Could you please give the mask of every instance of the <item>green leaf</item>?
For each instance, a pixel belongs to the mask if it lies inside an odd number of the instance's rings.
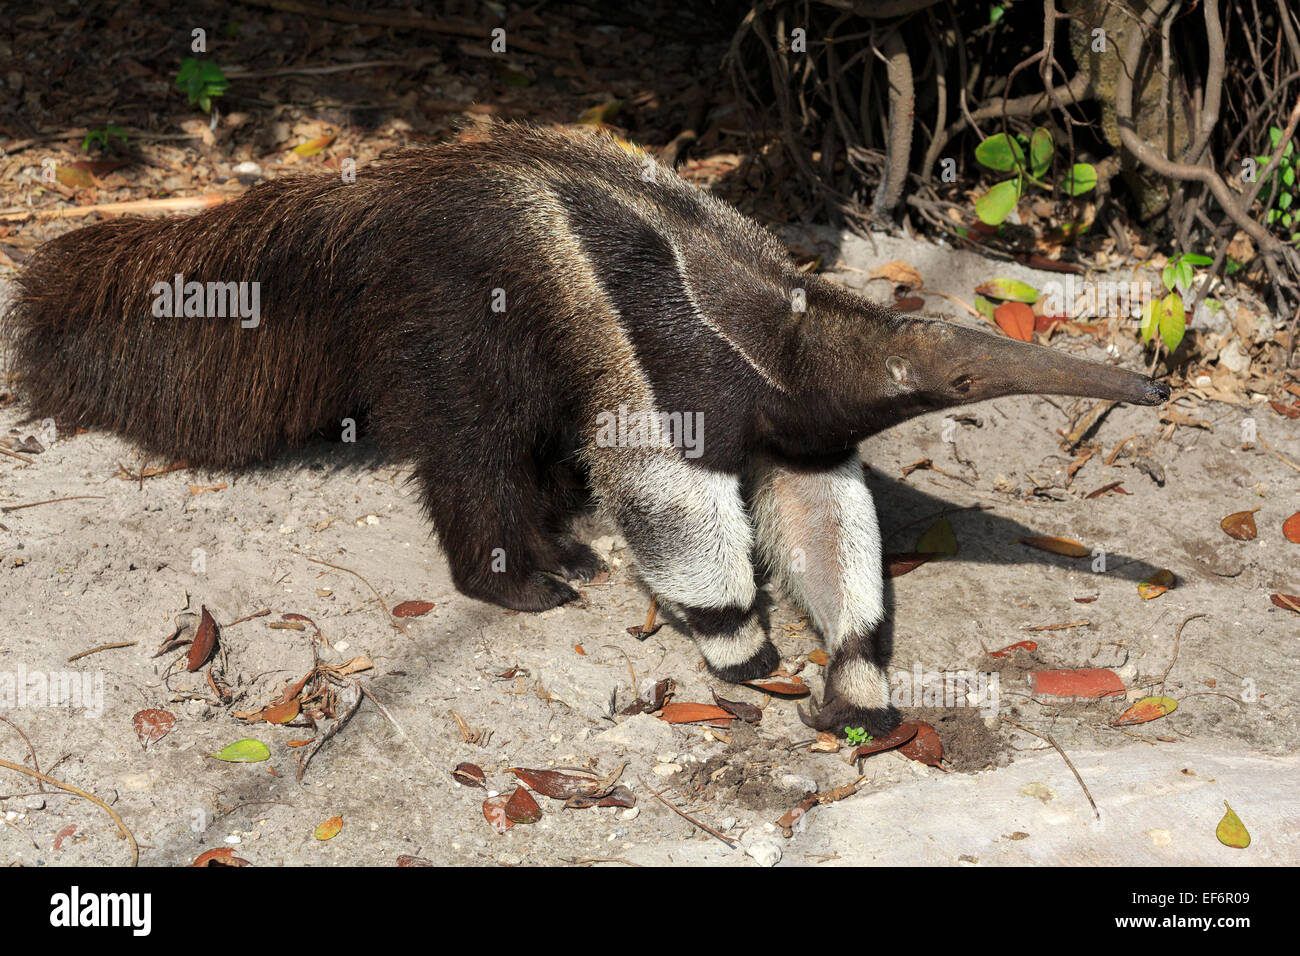
[[[1030,142],[1029,151],[1029,162],[1031,175],[1036,179],[1041,179],[1051,166],[1054,153],[1054,144],[1050,131],[1043,127],[1037,127],[1033,132]]]
[[[1072,196],[1078,196],[1093,190],[1096,186],[1098,179],[1096,170],[1093,165],[1085,163],[1074,164],[1074,165],[1061,184],[1062,190]]]
[[[1178,262],[1175,271],[1175,283],[1179,290],[1185,290],[1190,288],[1193,280],[1193,270],[1191,264],[1186,261],[1186,257],[1181,257]]]
[[[976,200],[975,207],[977,215],[981,221],[989,225],[999,225],[1009,216],[1019,200],[1021,189],[1019,180],[1013,179],[997,184]]]
[[[923,533],[917,543],[915,550],[920,553],[928,553],[952,556],[957,554],[958,546],[954,531],[947,517],[940,518]]]
[[[1176,281],[1175,277],[1177,268],[1175,260],[1170,259],[1162,270],[1161,276],[1163,284],[1168,291],[1173,291]]]
[[[1166,347],[1170,353],[1175,352],[1183,339],[1185,332],[1185,310],[1182,298],[1176,293],[1172,293],[1162,301],[1160,321],[1160,333]]]
[[[1192,254],[1188,253],[1181,256],[1181,261],[1185,262],[1193,266],[1206,266],[1213,263],[1213,257],[1201,254]]]
[[[1040,293],[1037,289],[1023,282],[1008,278],[996,278],[980,285],[974,290],[980,295],[999,300],[1021,302],[1031,305],[1037,301]]]
[[[269,759],[270,755],[269,747],[258,740],[249,738],[240,740],[226,746],[212,756],[217,759],[229,762],[260,762]]]
[[[991,323],[994,322],[994,318],[995,306],[993,302],[982,296],[976,296],[974,300],[974,307],[981,316]]]
[[[1140,327],[1142,341],[1149,344],[1159,323],[1159,315],[1161,311],[1161,304],[1159,300],[1151,299],[1144,304],[1142,311],[1142,318]]]
[[[975,148],[975,156],[978,162],[990,169],[1006,172],[1024,168],[1024,154],[1019,144],[1006,133],[998,133],[984,140]]]
[[[1245,826],[1229,804],[1225,801],[1226,812],[1216,828],[1216,837],[1224,845],[1232,848],[1245,849],[1250,845],[1251,839]]]
[[[1293,202],[1293,197],[1291,193],[1283,192],[1278,197],[1277,204],[1279,209],[1284,211],[1290,208]]]

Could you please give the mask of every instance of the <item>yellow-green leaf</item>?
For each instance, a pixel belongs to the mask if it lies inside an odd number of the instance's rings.
[[[618,115],[623,104],[623,100],[615,100],[590,108],[582,113],[578,120],[579,124],[596,125],[612,122]]]
[[[1138,591],[1140,596],[1144,601],[1157,597],[1173,587],[1175,583],[1175,577],[1169,569],[1162,569],[1138,584]]]
[[[1114,722],[1113,726],[1129,726],[1144,723],[1164,717],[1173,712],[1178,706],[1177,702],[1172,698],[1160,696],[1152,696],[1140,700],[1130,707]]]
[[[1028,304],[1034,304],[1039,297],[1039,291],[1033,287],[1023,282],[1008,278],[996,278],[979,286],[974,290],[979,294],[994,299],[1021,302]]]
[[[317,840],[324,841],[331,839],[341,831],[343,824],[342,816],[335,816],[321,823],[315,828],[314,835]]]
[[[319,153],[331,144],[336,139],[336,134],[330,134],[300,144],[292,148],[293,152],[303,157],[314,155]]]
[[[947,517],[940,518],[923,533],[917,543],[915,551],[921,553],[939,554],[950,556],[957,554],[958,546],[954,531]]]
[[[1226,812],[1216,828],[1216,835],[1219,841],[1226,846],[1240,849],[1244,849],[1249,846],[1251,839],[1249,833],[1240,819],[1227,802],[1225,801]]]
[[[217,759],[229,762],[259,762],[269,759],[270,755],[269,748],[259,740],[249,738],[237,741],[226,746],[212,756]]]

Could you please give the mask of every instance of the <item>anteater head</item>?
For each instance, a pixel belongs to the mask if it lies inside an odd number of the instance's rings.
[[[1072,357],[1056,349],[1015,340],[1003,335],[952,323],[916,318],[887,310],[830,283],[816,280],[807,283],[807,311],[791,322],[792,344],[782,378],[793,385],[789,397],[768,410],[763,430],[769,442],[791,455],[817,455],[847,448],[866,437],[919,414],[1007,395],[1041,394],[1089,397],[1145,405],[1158,405],[1169,399],[1169,387],[1138,372]]]
[[[1070,357],[1062,351],[963,326],[929,320],[907,319],[895,322],[892,330],[881,342],[872,376],[902,405],[916,405],[921,410],[944,408],[1012,394],[1049,394],[1097,398],[1143,405],[1159,405],[1169,398],[1169,387],[1137,372],[1114,366]]]

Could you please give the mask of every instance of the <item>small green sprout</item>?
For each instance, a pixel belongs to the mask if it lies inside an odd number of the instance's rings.
[[[210,113],[213,98],[224,94],[229,87],[229,83],[221,70],[213,63],[205,61],[201,63],[193,58],[188,57],[183,59],[175,81],[176,88],[187,93],[191,106],[196,104],[206,113]]]
[[[849,744],[855,746],[865,744],[873,739],[872,735],[868,735],[863,727],[850,727],[846,726],[843,730]]]
[[[88,152],[93,144],[102,150],[110,149],[110,139],[114,137],[118,138],[124,146],[127,142],[126,130],[119,126],[111,124],[103,128],[91,130],[82,141],[81,148],[84,152]]]
[[[1290,241],[1294,243],[1300,242],[1300,184],[1298,180],[1298,162],[1300,158],[1295,155],[1294,142],[1288,142],[1279,160],[1278,166],[1264,181],[1260,194],[1265,200],[1277,189],[1276,206],[1266,213],[1266,223],[1272,225],[1279,222],[1290,234]],[[1269,132],[1271,149],[1276,150],[1282,138],[1283,130],[1271,126]],[[1265,168],[1271,159],[1271,154],[1254,158],[1260,170]]]
[[[1051,133],[1045,127],[1036,127],[1027,140],[1022,134],[1014,137],[1001,132],[984,140],[975,150],[975,158],[982,165],[995,171],[1016,173],[1015,177],[997,184],[976,200],[975,207],[980,220],[989,225],[999,225],[1009,216],[1030,184],[1046,189],[1052,188],[1043,178],[1052,168],[1055,158],[1055,148]],[[1091,164],[1075,163],[1064,177],[1058,181],[1057,187],[1071,196],[1079,196],[1092,190],[1097,185],[1097,171]]]
[[[1183,295],[1191,290],[1194,277],[1194,267],[1212,264],[1213,259],[1206,255],[1185,253],[1169,260],[1162,272],[1162,281],[1168,293],[1163,299],[1150,301],[1144,306],[1141,327],[1143,343],[1150,343],[1157,330],[1168,351],[1174,353],[1185,335],[1186,317],[1186,308]]]

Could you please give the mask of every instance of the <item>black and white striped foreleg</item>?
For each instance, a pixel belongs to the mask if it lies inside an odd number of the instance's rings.
[[[660,600],[669,602],[689,624],[698,647],[711,671],[725,681],[736,682],[768,675],[779,663],[779,654],[768,638],[758,614],[758,592],[752,563],[753,531],[745,507],[738,477],[714,472],[688,463],[678,454],[671,451],[630,453],[618,468],[593,468],[593,479],[604,503],[619,524],[638,563],[639,574]]]
[[[830,658],[823,700],[814,720],[818,729],[843,734],[846,727],[864,727],[870,734],[881,734],[897,724],[897,715],[890,706],[885,654],[876,636],[885,618],[880,537],[874,506],[855,452],[834,469],[800,470],[769,462],[761,464],[755,476],[752,505],[759,554],[773,577],[806,612],[825,641]]]

